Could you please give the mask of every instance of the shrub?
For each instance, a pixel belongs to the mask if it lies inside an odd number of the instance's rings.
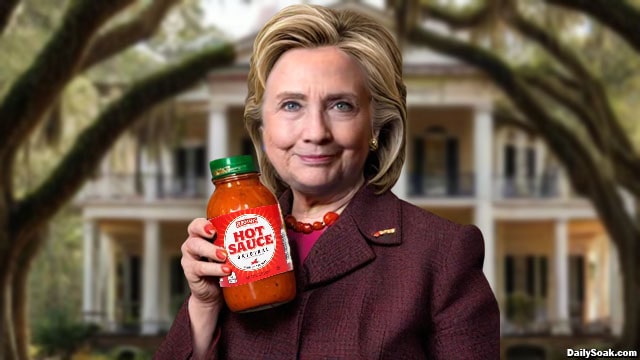
[[[63,359],[70,359],[72,354],[78,350],[90,337],[97,333],[98,329],[97,325],[84,323],[75,318],[69,309],[56,309],[46,314],[47,316],[36,322],[34,326],[33,342],[40,347],[40,351],[42,355],[51,356],[59,356]]]

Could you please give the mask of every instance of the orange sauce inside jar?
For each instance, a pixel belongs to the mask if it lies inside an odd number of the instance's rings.
[[[225,301],[229,309],[234,312],[242,312],[255,311],[276,306],[294,300],[296,293],[295,278],[282,217],[277,200],[271,191],[259,181],[259,175],[249,155],[214,160],[210,163],[215,189],[209,200],[207,208],[207,216],[216,228],[215,244],[226,248],[228,255],[227,263],[235,271],[229,276],[221,279],[220,283]],[[226,228],[220,228],[221,224],[228,224]]]

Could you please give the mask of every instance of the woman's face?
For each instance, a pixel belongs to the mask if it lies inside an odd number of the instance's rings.
[[[293,190],[304,194],[323,196],[347,192],[362,181],[364,165],[369,149],[368,144],[372,136],[370,97],[365,84],[364,73],[356,61],[336,47],[323,47],[311,49],[293,49],[286,52],[278,59],[267,79],[262,109],[263,121],[262,133],[265,153],[279,175]]]

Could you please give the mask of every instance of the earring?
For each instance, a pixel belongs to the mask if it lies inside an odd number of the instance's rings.
[[[369,143],[369,147],[371,151],[375,151],[377,150],[379,146],[377,138],[373,137],[370,141]]]

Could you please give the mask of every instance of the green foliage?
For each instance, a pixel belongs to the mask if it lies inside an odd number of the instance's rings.
[[[152,355],[145,351],[136,347],[128,346],[121,346],[112,350],[109,354],[109,359],[118,360],[148,360],[152,359]]]
[[[83,323],[74,317],[70,309],[62,307],[48,313],[38,324],[35,328],[33,336],[34,343],[40,346],[42,353],[47,356],[59,355],[66,359],[70,358],[72,354],[76,351],[92,336],[98,331],[97,326]]]
[[[89,71],[88,76],[95,82],[121,85],[130,83],[164,67],[168,61],[179,59],[186,53],[191,53],[220,42],[224,35],[218,30],[205,24],[201,2],[197,0],[182,0],[166,17],[153,37],[142,43],[123,52],[117,56],[102,63]],[[120,23],[134,16],[140,9],[134,8],[111,21],[111,26]]]
[[[54,28],[58,25],[63,11],[66,7],[68,0],[53,0],[49,1],[25,0],[18,8],[12,22],[0,39],[0,48],[3,54],[0,58],[0,93],[6,90],[8,84],[30,64],[33,58],[48,40]]]
[[[82,228],[80,216],[71,207],[66,207],[54,218],[48,228],[48,240],[33,263],[29,279],[29,317],[34,329],[40,326],[40,322],[47,318],[48,314],[58,311],[62,308],[73,309],[81,309],[82,280]]]
[[[535,312],[535,301],[529,296],[521,292],[516,292],[508,296],[507,301],[507,318],[513,321],[517,325],[522,326],[530,323],[533,321]]]

